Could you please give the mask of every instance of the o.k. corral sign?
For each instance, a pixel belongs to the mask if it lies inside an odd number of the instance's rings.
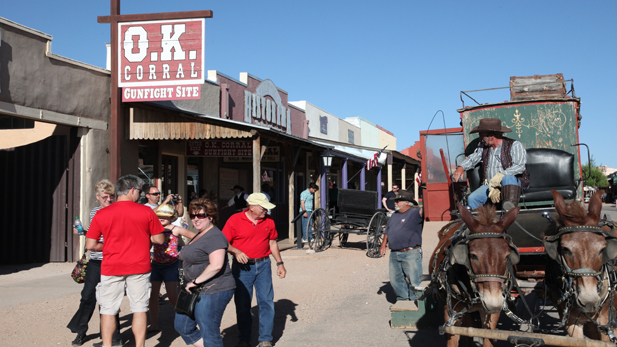
[[[185,19],[157,21],[124,22],[118,23],[118,48],[119,85],[122,89],[122,102],[199,99],[201,95],[201,86],[204,82],[205,18]]]

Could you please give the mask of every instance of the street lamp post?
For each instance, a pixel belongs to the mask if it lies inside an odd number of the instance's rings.
[[[324,191],[326,195],[326,215],[329,216],[329,176],[330,170],[332,163],[333,156],[330,149],[328,147],[322,154],[323,165],[324,165],[326,177],[325,178],[325,182],[326,188],[325,186]]]

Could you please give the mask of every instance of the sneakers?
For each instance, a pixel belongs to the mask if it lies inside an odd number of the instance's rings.
[[[260,343],[259,341],[258,347],[271,347],[274,345],[270,342],[272,341],[261,341]]]
[[[123,345],[122,340],[112,340],[112,346],[121,346]],[[103,346],[103,342],[102,341],[93,344],[93,347],[101,347]]]
[[[251,346],[250,342],[246,341],[242,341],[242,340],[237,343],[236,347],[251,347]]]
[[[79,335],[79,333],[73,341],[72,341],[71,345],[74,346],[82,346],[85,342],[86,340],[86,336],[84,335]]]
[[[302,239],[303,244],[304,243],[308,243],[307,239]]]

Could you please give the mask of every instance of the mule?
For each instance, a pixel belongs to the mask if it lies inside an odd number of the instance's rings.
[[[451,222],[440,230],[438,246],[431,256],[429,267],[431,278],[439,277],[441,284],[440,293],[446,300],[444,307],[444,321],[448,322],[451,317],[448,301],[453,296],[450,305],[454,314],[465,313],[453,323],[458,326],[474,327],[474,317],[470,314],[478,315],[482,328],[495,329],[502,309],[509,294],[509,284],[511,280],[508,267],[519,262],[518,250],[511,242],[505,231],[515,220],[521,208],[517,207],[508,211],[499,221],[494,207],[479,206],[477,219],[459,203],[458,207],[462,219]],[[447,347],[458,346],[460,336],[446,334]],[[484,339],[484,347],[493,346],[494,340]],[[473,342],[468,338],[468,345]],[[468,229],[465,233],[464,226]]]
[[[553,190],[554,204],[559,217],[554,228],[545,232],[544,243],[548,258],[546,283],[551,300],[556,307],[568,334],[572,337],[581,338],[586,336],[594,339],[609,340],[608,331],[604,326],[604,334],[598,327],[608,325],[611,306],[615,307],[615,298],[609,287],[615,286],[615,279],[609,279],[616,269],[607,262],[617,256],[617,239],[611,234],[613,230],[607,224],[599,228],[602,205],[602,193],[595,193],[590,200],[588,213],[577,201],[565,202],[561,194]],[[614,333],[614,329],[609,329]]]

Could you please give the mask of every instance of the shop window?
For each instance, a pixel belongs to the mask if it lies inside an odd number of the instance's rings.
[[[165,195],[174,194],[178,194],[178,158],[174,156],[169,156],[166,155],[162,156],[161,175],[162,187],[162,191]]]
[[[34,120],[22,118],[3,115],[0,115],[0,130],[24,129],[34,129]]]
[[[200,184],[200,169],[202,166],[202,158],[196,157],[187,157],[187,168],[186,170],[187,174],[187,178],[186,182],[187,186],[188,201],[192,200],[199,197],[205,193],[205,190],[201,195],[199,191],[203,189]]]
[[[321,117],[320,115],[320,132],[327,135],[327,131],[328,119],[326,116]]]
[[[154,143],[150,144],[140,142],[139,147],[139,154],[138,173],[139,177],[143,179],[146,184],[151,185],[156,185],[155,176],[155,168],[158,150]]]

